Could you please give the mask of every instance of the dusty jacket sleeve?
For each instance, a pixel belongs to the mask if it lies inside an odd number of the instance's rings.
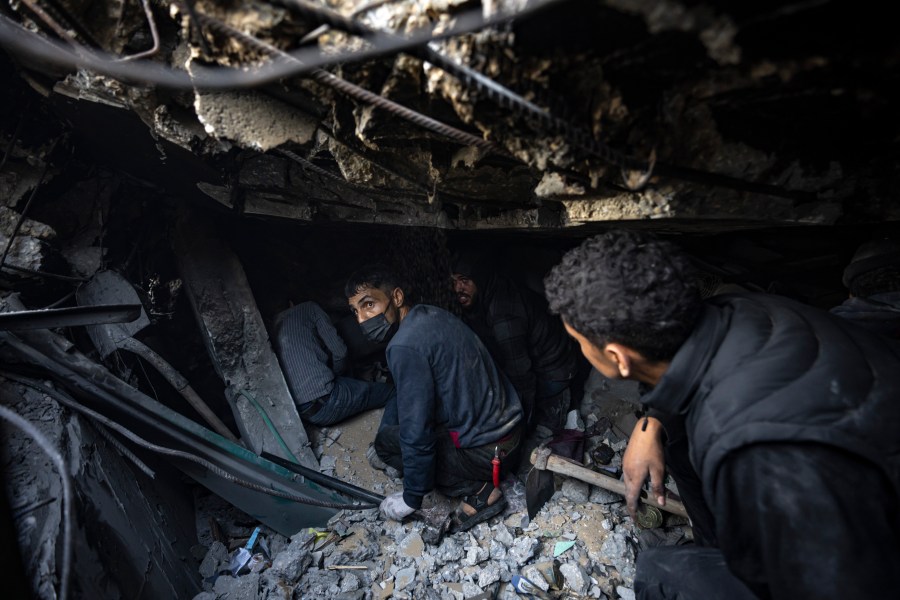
[[[713,509],[720,546],[732,571],[762,598],[784,599],[813,598],[824,600],[884,597],[885,591],[896,587],[896,569],[900,562],[900,520],[896,513],[896,494],[875,464],[829,446],[814,444],[769,443],[737,450],[723,462],[716,480]]]
[[[404,471],[404,500],[410,507],[420,508],[424,495],[433,490],[436,457],[435,430],[436,398],[431,366],[425,356],[408,347],[391,345],[388,349],[387,358],[396,387],[400,429],[400,440]]]
[[[327,350],[330,354],[332,358],[332,369],[335,374],[341,374],[345,371],[347,355],[347,347],[335,328],[331,323],[324,311],[318,310],[316,316],[316,329]]]

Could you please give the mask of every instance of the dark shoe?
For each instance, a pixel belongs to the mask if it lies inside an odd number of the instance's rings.
[[[455,532],[466,531],[475,525],[491,518],[500,513],[507,505],[507,501],[504,497],[501,490],[487,483],[481,492],[464,497],[456,513],[456,521]]]

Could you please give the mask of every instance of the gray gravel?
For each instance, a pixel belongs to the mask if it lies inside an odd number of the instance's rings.
[[[264,529],[262,534],[275,555],[269,559],[259,555],[255,572],[234,577],[213,575],[227,567],[230,557],[221,543],[212,543],[201,566],[205,592],[194,599],[289,600],[304,598],[326,598],[467,600],[486,593],[502,600],[519,598],[508,584],[515,573],[527,577],[553,597],[633,599],[634,561],[642,546],[678,543],[690,537],[683,520],[667,516],[666,527],[648,533],[635,526],[627,515],[622,497],[587,484],[557,476],[557,492],[531,522],[524,507],[524,477],[528,468],[523,468],[518,478],[508,475],[502,486],[510,505],[502,516],[463,532],[445,535],[438,543],[430,545],[423,522],[414,520],[399,523],[380,519],[377,509],[338,513],[324,529],[344,534],[340,540],[323,547],[323,540],[311,541],[312,534],[306,531],[287,539]],[[595,381],[586,395],[578,424],[611,423],[611,428],[586,442],[585,455],[602,442],[616,450],[610,465],[618,466],[634,419],[627,407],[618,414],[609,410],[610,396],[625,397],[630,390]],[[426,505],[451,506],[447,499],[435,493],[426,498]],[[332,429],[332,440],[340,433]]]

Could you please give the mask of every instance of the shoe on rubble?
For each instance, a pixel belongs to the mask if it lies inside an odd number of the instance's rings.
[[[456,532],[468,530],[477,524],[485,521],[500,513],[507,506],[507,502],[501,490],[487,482],[479,493],[473,494],[464,497],[456,513]]]
[[[370,444],[367,449],[365,455],[370,465],[374,469],[384,471],[389,467],[378,455],[373,444]]]

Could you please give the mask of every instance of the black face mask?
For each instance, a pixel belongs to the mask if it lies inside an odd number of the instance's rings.
[[[399,320],[392,324],[388,321],[383,313],[364,321],[359,325],[366,338],[375,343],[382,343],[391,339],[396,332],[399,326]]]

